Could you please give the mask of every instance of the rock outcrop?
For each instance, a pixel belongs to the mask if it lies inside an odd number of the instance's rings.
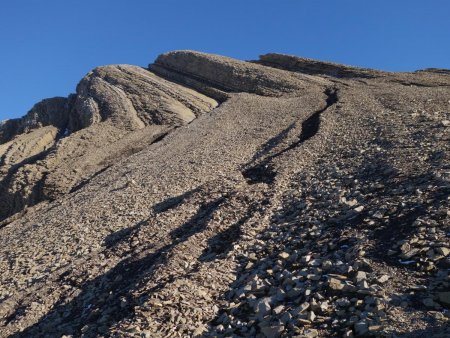
[[[5,337],[363,337],[449,337],[450,199],[450,77],[447,70],[427,70],[411,73],[383,72],[276,54],[265,55],[258,61],[246,62],[198,52],[180,51],[163,54],[147,69],[125,65],[99,67],[90,72],[67,99],[50,99],[38,104],[23,118],[0,124],[0,219],[0,336]]]
[[[360,68],[316,60],[289,55],[270,53],[269,54],[261,55],[259,60],[257,63],[273,67],[291,71],[299,72],[304,74],[317,75],[325,75],[340,78],[373,78],[385,75],[387,73],[375,70]]]
[[[299,93],[309,85],[316,85],[324,82],[320,79],[316,79],[303,75],[299,75],[284,71],[265,67],[259,65],[220,56],[191,51],[176,51],[161,55],[156,59],[155,63],[150,65],[149,69],[161,75],[194,87],[198,90],[203,91],[211,95],[217,95],[220,100],[227,96],[223,93],[244,92],[253,93],[265,96],[279,96],[291,93]]]
[[[45,99],[38,103],[22,118],[3,121],[0,125],[0,145],[12,140],[17,135],[27,133],[35,129],[47,126],[53,126],[59,129],[65,128],[68,124],[69,120],[68,106],[68,102],[67,98],[59,97],[54,97],[56,98]]]
[[[0,180],[0,221],[25,208],[44,200],[53,200],[62,194],[67,193],[123,156],[127,156],[143,148],[166,133],[171,129],[187,123],[217,106],[217,101],[193,90],[176,84],[159,77],[149,71],[139,67],[126,65],[113,65],[94,69],[78,84],[76,93],[68,98],[56,98],[44,100],[34,106],[32,110],[23,118],[4,122],[0,127],[2,166]],[[127,134],[143,129],[136,136],[135,142],[130,142],[134,137]]]
[[[151,72],[140,67],[125,65],[97,67],[81,81],[77,88],[77,98],[75,104],[75,110],[81,122],[80,129],[101,121],[109,121],[116,127],[128,130],[137,130],[149,125],[171,125],[175,126],[188,123],[198,116],[209,111],[217,105],[216,101],[206,96],[187,88],[178,85],[157,76]]]

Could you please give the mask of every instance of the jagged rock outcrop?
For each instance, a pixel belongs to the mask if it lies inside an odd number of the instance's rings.
[[[45,99],[38,103],[22,118],[3,121],[0,125],[0,144],[3,144],[9,141],[17,135],[23,134],[38,128],[48,126],[53,126],[59,129],[65,128],[67,126],[69,119],[69,110],[67,98],[59,97],[54,97],[56,98]]]
[[[52,200],[63,194],[67,193],[110,165],[115,161],[136,152],[168,132],[172,128],[188,123],[217,106],[217,101],[193,90],[168,81],[140,67],[125,65],[114,65],[97,68],[84,77],[78,85],[76,94],[66,98],[47,99],[39,103],[22,119],[6,121],[0,128],[0,135],[3,140],[0,150],[2,158],[2,176],[0,176],[0,220],[4,219],[18,211],[44,200]],[[53,126],[45,132],[38,127]],[[143,129],[133,137],[127,134]],[[29,135],[25,133],[36,130]]]
[[[67,99],[67,125],[54,123],[15,134],[0,144],[1,168],[0,218],[8,217],[0,228],[0,336],[9,337],[330,337],[449,337],[450,251],[450,171],[450,77],[445,70],[408,73],[382,72],[272,54],[255,63],[189,51],[162,54],[149,69],[121,65],[96,68],[81,81],[76,92]]]

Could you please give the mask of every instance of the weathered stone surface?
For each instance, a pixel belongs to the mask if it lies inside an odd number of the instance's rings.
[[[52,126],[59,129],[65,128],[69,126],[69,107],[67,98],[59,97],[54,97],[56,98],[45,99],[38,103],[22,118],[3,121],[0,124],[0,145],[12,140],[15,136],[26,133],[39,128],[48,126]]]
[[[221,56],[191,51],[176,51],[160,55],[150,69],[158,72],[161,68],[174,72],[173,76],[177,79],[183,81],[183,77],[191,77],[218,89],[227,92],[247,92],[261,95],[278,96],[284,93],[292,93],[300,91],[308,85],[318,84],[321,80],[312,78],[305,76],[296,76],[291,73]]]
[[[125,65],[116,65],[96,68],[81,80],[77,88],[77,94],[67,98],[56,98],[44,100],[34,106],[32,110],[23,118],[4,122],[0,127],[0,154],[2,158],[2,173],[0,184],[0,221],[20,210],[44,200],[52,200],[70,191],[110,165],[144,148],[155,140],[169,132],[173,128],[190,122],[197,117],[212,110],[218,103],[213,99],[187,88],[163,79],[140,67]]]
[[[178,125],[188,123],[198,116],[209,111],[218,105],[216,101],[202,94],[160,78],[151,72],[139,67],[127,65],[114,65],[96,68],[81,81],[77,87],[77,96],[75,104],[75,110],[81,122],[80,129],[102,121],[109,121],[116,127],[121,129],[132,130],[140,129],[147,125]]]

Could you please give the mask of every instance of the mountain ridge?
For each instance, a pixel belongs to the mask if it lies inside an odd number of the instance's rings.
[[[0,127],[1,181],[0,236],[1,252],[0,334],[5,337],[70,336],[162,337],[167,336],[230,336],[259,337],[370,336],[439,337],[448,333],[449,255],[449,164],[450,77],[445,72],[389,73],[327,63],[271,53],[252,63],[189,50],[165,53],[146,69],[124,65],[98,67],[82,79],[75,94],[57,101],[63,106],[62,119],[50,119],[48,100],[26,118]]]

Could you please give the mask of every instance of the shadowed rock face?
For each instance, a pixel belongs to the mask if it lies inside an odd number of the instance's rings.
[[[0,337],[165,337],[303,337],[356,336],[449,337],[448,325],[450,248],[449,236],[450,154],[450,77],[447,70],[427,70],[411,73],[390,73],[277,54],[266,54],[258,61],[247,62],[193,51],[177,51],[161,55],[148,69],[126,65],[100,66],[85,76],[70,97],[42,100],[23,118],[0,123],[0,308]]]
[[[282,69],[299,72],[306,74],[317,75],[326,75],[339,78],[372,78],[381,76],[385,74],[385,72],[377,71],[369,69],[360,68],[342,65],[329,62],[326,62],[293,56],[273,53],[260,56],[258,63]]]

